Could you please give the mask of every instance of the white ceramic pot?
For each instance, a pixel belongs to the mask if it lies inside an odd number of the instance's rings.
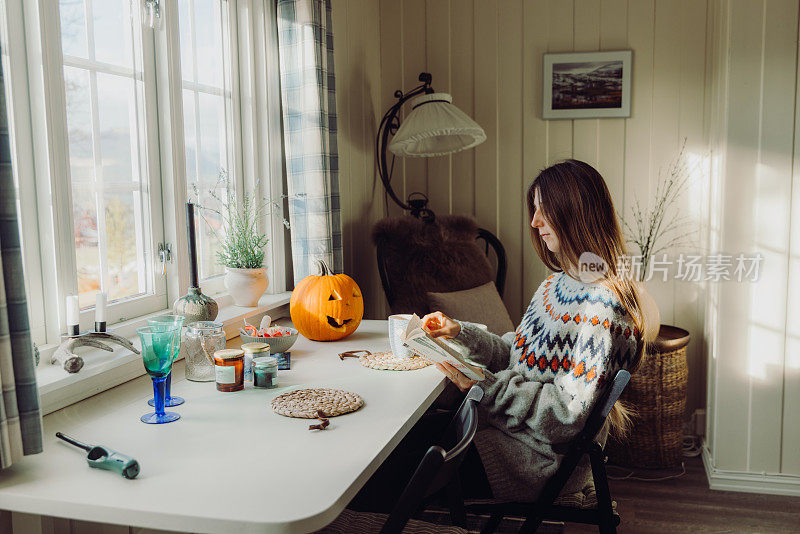
[[[226,273],[224,281],[225,287],[233,299],[235,305],[246,307],[255,307],[268,286],[268,280],[266,274],[266,268],[259,268],[251,269],[226,267]]]

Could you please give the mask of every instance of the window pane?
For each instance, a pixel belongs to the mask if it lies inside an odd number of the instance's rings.
[[[197,141],[195,115],[195,99],[196,93],[184,89],[183,96],[184,136],[186,167],[186,177],[187,183],[191,186],[197,183]],[[194,199],[194,194],[189,196]]]
[[[193,33],[191,29],[191,23],[190,0],[180,0],[179,5],[179,33],[181,53],[181,59],[182,79],[189,81],[196,81],[195,70],[195,58],[193,42]]]
[[[73,212],[79,302],[81,308],[94,305],[95,293],[101,289],[101,279],[98,224],[96,206],[96,196],[93,186],[73,183],[72,191],[73,197]]]
[[[132,28],[130,22],[130,0],[95,0],[92,4],[93,15],[95,60],[122,66],[132,67],[132,53],[131,38]]]
[[[109,300],[118,300],[144,294],[147,290],[146,267],[144,253],[144,239],[143,216],[141,202],[137,202],[138,193],[115,193],[105,194],[105,230],[108,264],[108,283],[107,288]]]
[[[208,188],[213,187],[219,179],[220,170],[228,168],[226,153],[225,106],[224,97],[199,93],[200,145],[199,179],[201,187]]]
[[[85,8],[83,0],[60,0],[60,19],[62,38],[62,53],[65,55],[70,55],[84,58],[88,57],[87,48],[87,38],[85,12]]]
[[[199,198],[200,204],[209,209],[203,210],[203,221],[197,233],[200,237],[198,254],[200,277],[206,279],[217,275],[224,274],[224,267],[217,263],[216,253],[219,248],[220,239],[224,236],[224,230],[219,212],[222,206],[218,200],[212,196],[211,189],[201,190]],[[219,196],[225,194],[225,190],[218,187],[215,191],[217,198],[223,198]]]
[[[236,183],[230,159],[233,149],[233,140],[228,127],[232,100],[229,84],[225,74],[224,65],[230,58],[223,58],[223,39],[228,33],[227,23],[223,15],[225,7],[219,0],[179,0],[179,23],[183,88],[184,133],[187,185],[189,198],[196,199],[204,209],[202,221],[197,231],[200,278],[205,279],[223,273],[225,269],[216,263],[216,254],[223,231],[221,218],[213,212],[221,207],[218,199],[226,194],[226,186],[231,187]],[[220,171],[228,172],[228,182],[220,182]]]
[[[103,180],[107,182],[123,182],[138,181],[138,176],[133,175],[132,163],[138,151],[135,133],[131,129],[132,125],[136,123],[135,106],[134,80],[126,77],[97,73],[97,88],[99,115],[100,151],[102,155]]]
[[[198,83],[212,86],[221,89],[223,80],[222,61],[222,41],[221,37],[222,29],[220,2],[216,0],[194,0],[195,30],[195,44],[198,61],[197,78]]]
[[[87,71],[70,67],[65,67],[64,72],[66,107],[71,178],[73,183],[81,182],[90,183],[94,182],[94,158],[90,101],[89,75]]]

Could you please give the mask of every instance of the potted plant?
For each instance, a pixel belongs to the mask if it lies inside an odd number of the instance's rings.
[[[201,210],[213,212],[220,218],[222,223],[221,234],[214,230],[219,240],[219,248],[217,252],[217,262],[226,268],[224,283],[236,306],[255,307],[268,286],[268,280],[264,264],[265,248],[269,241],[266,235],[260,229],[260,223],[264,216],[268,201],[258,198],[255,192],[243,195],[240,200],[232,187],[228,187],[228,179],[226,171],[221,171],[217,186],[210,192],[210,196],[219,203],[220,209],[215,209],[204,206]],[[221,196],[217,191],[224,188],[225,193]]]

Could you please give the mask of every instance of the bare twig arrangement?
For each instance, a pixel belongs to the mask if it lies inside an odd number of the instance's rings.
[[[645,280],[652,258],[656,255],[674,247],[682,246],[690,242],[694,233],[691,217],[678,215],[675,205],[679,197],[685,190],[699,163],[692,166],[686,161],[685,152],[686,140],[685,137],[679,153],[668,169],[665,176],[660,170],[658,183],[653,207],[642,207],[637,197],[632,208],[634,227],[620,215],[620,220],[627,236],[627,242],[635,244],[639,249],[641,257],[641,269],[638,273],[639,282]]]

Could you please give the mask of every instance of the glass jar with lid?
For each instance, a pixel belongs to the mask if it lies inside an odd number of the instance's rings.
[[[255,388],[264,389],[275,388],[278,384],[278,362],[275,357],[267,356],[261,356],[252,358],[253,384]]]
[[[222,392],[232,392],[241,391],[244,387],[244,352],[240,349],[223,349],[214,353],[216,389]]]
[[[254,358],[268,356],[270,355],[270,345],[266,343],[256,342],[242,344],[240,348],[244,351],[245,362],[244,363],[245,368],[244,381],[253,381],[252,366],[252,362]]]
[[[213,353],[226,348],[226,335],[222,323],[213,321],[198,321],[189,324],[186,329],[185,337],[181,346],[181,352],[185,359],[186,378],[191,381],[204,382],[215,381],[215,371],[213,357]]]

